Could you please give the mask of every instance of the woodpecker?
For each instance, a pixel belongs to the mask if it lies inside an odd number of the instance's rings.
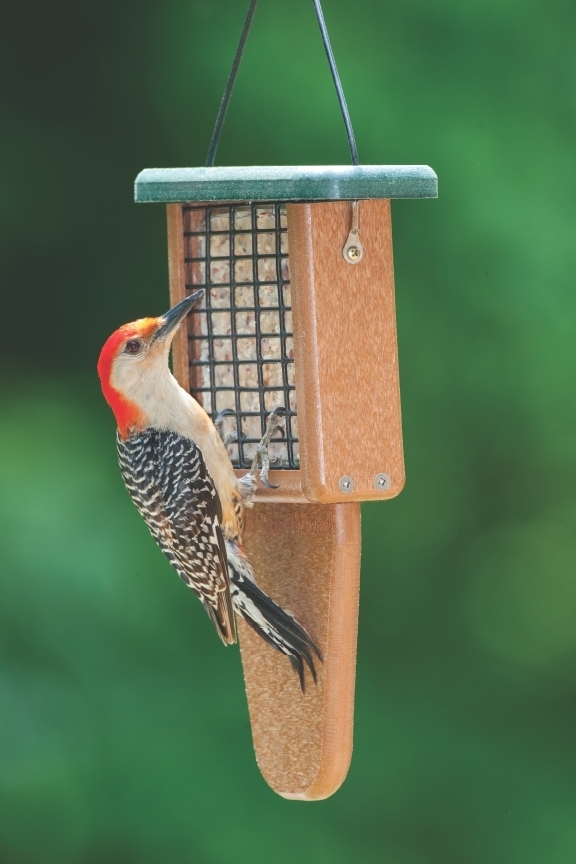
[[[168,361],[171,342],[179,326],[204,293],[202,288],[177,304],[161,317],[141,319],[118,328],[106,341],[99,356],[98,371],[103,393],[117,421],[117,447],[120,469],[126,488],[155,540],[185,584],[198,596],[225,645],[238,641],[234,613],[238,614],[270,645],[287,656],[296,671],[303,691],[305,687],[305,663],[316,682],[314,655],[321,661],[321,653],[305,629],[259,588],[241,542],[243,508],[253,504],[258,466],[262,467],[261,480],[267,485],[268,463],[267,446],[276,427],[277,416],[272,414],[249,473],[237,479],[225,445],[211,419],[197,401],[179,385],[170,371]]]

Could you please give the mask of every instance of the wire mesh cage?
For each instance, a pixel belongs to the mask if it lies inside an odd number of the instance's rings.
[[[282,425],[270,446],[271,461],[275,468],[299,468],[299,460],[291,292],[289,267],[286,204],[279,202],[214,206],[191,205],[183,207],[182,218],[186,293],[202,288],[206,289],[202,304],[191,313],[188,325],[190,391],[214,420],[221,411],[231,412],[222,418],[224,433],[235,438],[228,446],[233,465],[248,469],[265,428],[266,418],[274,408],[285,408]]]

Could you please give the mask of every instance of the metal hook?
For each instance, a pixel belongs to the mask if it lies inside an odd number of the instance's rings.
[[[362,260],[364,251],[359,235],[359,201],[356,200],[352,202],[352,227],[342,251],[343,256],[347,263],[356,264]]]

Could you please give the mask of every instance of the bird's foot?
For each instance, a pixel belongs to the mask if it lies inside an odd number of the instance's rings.
[[[224,434],[224,418],[227,416],[236,416],[236,412],[229,408],[225,408],[218,413],[214,421],[214,425],[225,447],[238,440],[238,434],[236,430],[234,430],[227,434]]]
[[[249,473],[239,478],[237,482],[240,495],[243,505],[249,507],[253,506],[253,499],[257,490],[257,482],[255,477]]]
[[[277,422],[279,415],[287,413],[283,407],[278,407],[273,410],[269,416],[266,430],[261,440],[256,449],[249,474],[253,479],[260,467],[260,478],[263,485],[270,489],[280,488],[268,482],[268,475],[270,467],[270,458],[268,450],[271,439],[275,432],[282,429]]]

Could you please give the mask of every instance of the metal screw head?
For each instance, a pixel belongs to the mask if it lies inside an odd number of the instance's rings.
[[[374,478],[374,484],[375,488],[379,491],[385,491],[389,489],[391,485],[391,480],[389,476],[385,473],[378,473]]]
[[[353,478],[348,475],[343,475],[340,479],[338,484],[341,492],[347,494],[352,492],[355,487],[355,483]]]
[[[358,232],[353,230],[350,233],[342,250],[343,257],[348,264],[357,264],[362,260],[364,251]]]

